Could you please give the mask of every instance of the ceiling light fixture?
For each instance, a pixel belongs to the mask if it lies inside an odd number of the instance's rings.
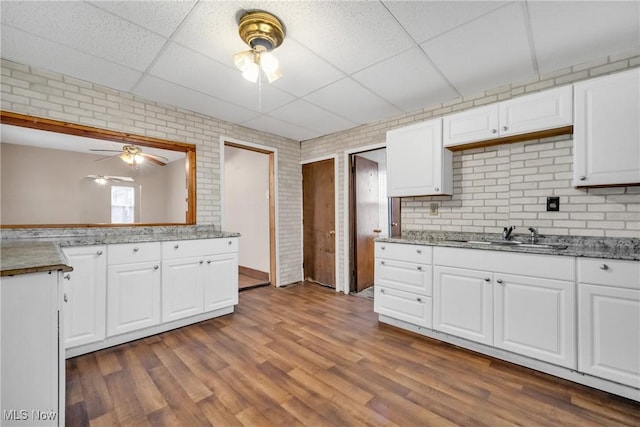
[[[282,23],[272,14],[262,11],[254,11],[244,14],[239,22],[239,33],[240,37],[252,50],[239,52],[234,55],[234,62],[237,68],[241,71],[244,78],[254,83],[260,80],[260,72],[262,69],[270,84],[282,76],[278,61],[271,51],[281,45],[284,40],[284,31]]]

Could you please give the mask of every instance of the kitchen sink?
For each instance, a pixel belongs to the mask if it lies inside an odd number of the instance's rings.
[[[551,243],[530,243],[518,241],[510,240],[477,241],[471,240],[461,240],[451,239],[445,241],[450,242],[465,243],[475,245],[483,245],[487,246],[491,245],[502,246],[508,246],[522,248],[552,249],[561,250],[566,249],[567,245],[563,244]]]

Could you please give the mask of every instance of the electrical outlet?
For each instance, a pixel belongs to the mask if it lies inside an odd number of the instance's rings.
[[[439,205],[438,203],[431,203],[430,206],[430,215],[434,216],[438,215]]]
[[[547,197],[546,210],[549,211],[559,211],[559,207],[560,205],[559,201],[559,197]]]

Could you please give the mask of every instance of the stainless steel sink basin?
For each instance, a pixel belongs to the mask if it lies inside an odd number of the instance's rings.
[[[530,243],[518,241],[510,240],[477,241],[469,240],[458,240],[452,239],[446,241],[451,242],[465,243],[475,245],[487,245],[508,246],[522,248],[552,249],[561,250],[566,249],[567,245],[562,244],[548,243]]]

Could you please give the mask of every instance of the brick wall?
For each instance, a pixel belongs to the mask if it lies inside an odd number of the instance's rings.
[[[196,145],[197,168],[197,224],[213,224],[220,229],[221,219],[219,138],[222,136],[276,148],[278,152],[279,264],[280,285],[300,281],[302,257],[300,253],[301,229],[301,182],[300,151],[298,142],[266,133],[256,131],[194,112],[145,100],[138,97],[65,76],[5,60],[1,60],[2,110],[14,112],[170,140],[189,143]]]
[[[537,226],[542,234],[605,236],[640,238],[640,187],[624,187],[593,189],[576,189],[572,187],[572,138],[565,136],[458,152],[454,153],[454,196],[402,198],[402,230],[430,230],[484,232],[499,232],[507,224],[519,226],[516,232],[525,232],[529,225]],[[488,90],[475,96],[459,98],[390,120],[370,124],[346,131],[303,142],[301,146],[303,160],[336,153],[339,161],[339,206],[338,231],[340,236],[344,236],[344,152],[355,148],[384,143],[388,130],[487,104],[602,75],[640,66],[640,52],[636,51],[615,55],[553,72],[531,81],[510,84]],[[560,212],[546,212],[546,196],[560,196]],[[345,249],[342,237],[338,240],[340,283],[343,279]],[[438,216],[430,216],[430,203],[439,203]]]

